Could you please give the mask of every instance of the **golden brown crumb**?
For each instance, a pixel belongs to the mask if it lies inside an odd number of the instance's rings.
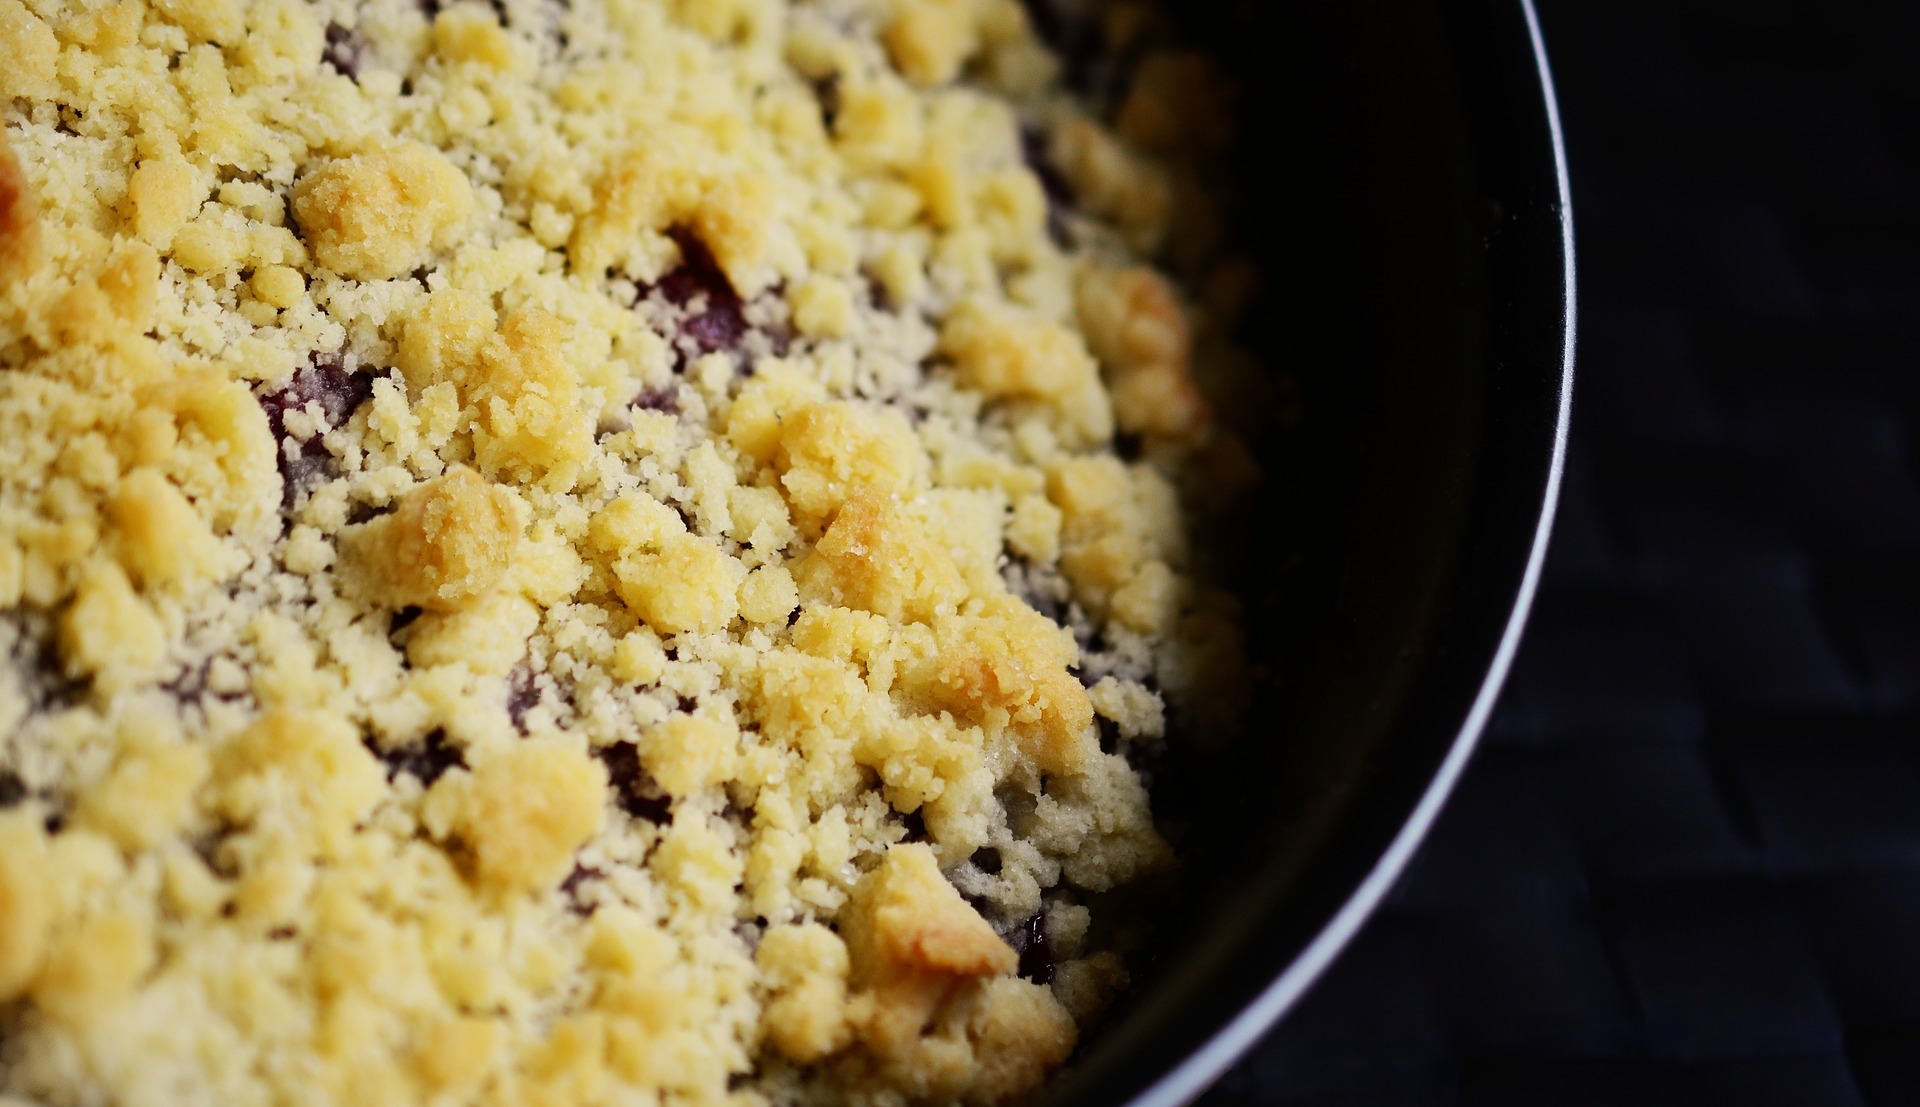
[[[606,770],[579,751],[563,744],[544,742],[519,744],[480,751],[472,773],[454,772],[441,780],[426,801],[425,818],[429,827],[444,826],[446,835],[458,841],[469,854],[472,877],[479,886],[504,893],[535,891],[555,886],[570,870],[573,856],[599,826],[599,801],[606,785]]]
[[[292,211],[319,264],[357,280],[377,280],[406,274],[426,260],[427,250],[468,217],[474,201],[466,178],[437,151],[419,144],[406,144],[332,161],[305,176],[293,192]]]
[[[374,601],[390,608],[414,606],[436,610],[456,610],[468,605],[494,587],[507,573],[523,533],[522,506],[506,488],[489,484],[472,471],[462,468],[408,491],[390,513],[341,533],[342,547],[361,575],[362,586]]]
[[[34,199],[19,163],[4,135],[0,135],[0,270],[6,273],[10,282],[21,279],[37,263],[39,246],[39,230]]]
[[[849,982],[856,990],[854,1020],[860,1034],[882,1055],[899,1053],[917,1040],[935,1011],[966,981],[1010,973],[1018,966],[1017,955],[943,877],[933,852],[925,846],[904,844],[889,850],[879,867],[860,882],[841,917],[840,930],[847,945],[852,971]]]
[[[1166,279],[1146,267],[1112,270],[1094,267],[1082,273],[1078,288],[1078,308],[1082,324],[1106,370],[1117,424],[1123,431],[1178,440],[1194,438],[1208,425],[1208,406],[1191,375],[1192,347],[1187,321]]]

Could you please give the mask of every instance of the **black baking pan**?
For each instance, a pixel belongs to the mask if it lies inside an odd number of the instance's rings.
[[[1190,1101],[1284,1014],[1353,935],[1412,855],[1468,759],[1515,651],[1545,553],[1560,474],[1570,402],[1574,305],[1571,216],[1556,110],[1537,23],[1526,0],[1227,0],[1177,10],[1236,75],[1240,88],[1239,244],[1260,262],[1266,292],[1245,338],[1298,397],[1297,427],[1263,436],[1264,487],[1218,541],[1241,553],[1231,574],[1246,605],[1259,678],[1252,726],[1223,750],[1181,741],[1156,771],[1155,796],[1184,861],[1179,875],[1155,896],[1151,935],[1133,956],[1131,989],[1039,1102],[1161,1107]]]

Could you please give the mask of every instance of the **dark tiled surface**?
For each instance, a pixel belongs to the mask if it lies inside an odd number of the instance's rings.
[[[1539,0],[1570,132],[1582,266],[1583,331],[1575,436],[1559,531],[1537,616],[1484,749],[1431,840],[1387,907],[1299,1010],[1207,1098],[1210,1106],[1691,1105],[1882,1107],[1920,1103],[1920,407],[1920,4],[1844,0]]]

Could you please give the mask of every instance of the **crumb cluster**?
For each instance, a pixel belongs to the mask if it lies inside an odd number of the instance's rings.
[[[1199,180],[1220,148],[1218,82],[1200,57],[1148,50],[1144,9],[1119,3],[1088,23],[1101,55],[1132,54],[1126,86],[1099,103],[1016,0],[0,0],[0,1045],[0,1091],[64,1106],[997,1102],[1033,1089],[1126,979],[1095,918],[1098,896],[1169,862],[1137,761],[1167,738],[1169,712],[1201,735],[1232,725],[1239,649],[1232,603],[1203,584],[1189,522],[1253,474],[1206,395],[1246,366],[1221,343],[1245,270],[1224,263]]]

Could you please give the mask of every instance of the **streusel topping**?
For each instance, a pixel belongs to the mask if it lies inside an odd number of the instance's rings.
[[[1198,582],[1180,488],[1243,482],[1251,471],[1203,395],[1235,276],[1221,268],[1210,312],[1149,263],[1166,256],[1198,278],[1217,238],[1194,181],[1219,142],[1214,76],[1195,56],[1151,53],[1113,105],[1075,95],[1016,0],[0,0],[0,968],[0,1090],[55,1105],[504,1104],[1000,1101],[1034,1088],[1126,979],[1094,925],[1095,897],[1169,862],[1135,760],[1166,736],[1169,709],[1199,734],[1229,725],[1239,656],[1231,604]],[[1112,48],[1145,34],[1142,9],[1117,4],[1094,24]]]

